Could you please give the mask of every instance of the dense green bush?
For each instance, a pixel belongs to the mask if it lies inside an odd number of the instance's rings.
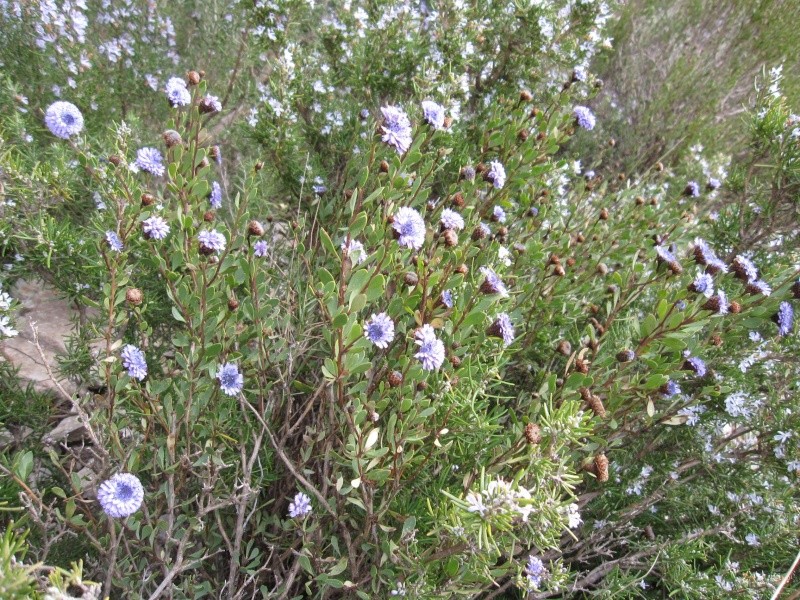
[[[85,563],[47,583],[75,596],[76,586],[114,598],[553,597],[761,597],[776,586],[794,558],[797,505],[797,338],[788,313],[799,295],[796,246],[785,241],[797,231],[766,217],[792,212],[796,186],[797,120],[767,81],[753,116],[753,146],[732,165],[701,157],[675,172],[655,166],[634,176],[602,177],[597,159],[569,154],[593,133],[594,117],[586,107],[602,85],[587,69],[601,43],[610,8],[599,2],[502,3],[481,8],[457,0],[436,5],[258,2],[230,18],[246,17],[246,50],[221,47],[233,71],[262,62],[252,84],[190,72],[166,83],[164,120],[148,108],[153,96],[108,81],[125,103],[125,114],[85,111],[95,78],[60,98],[80,105],[85,130],[44,99],[36,110],[24,108],[38,80],[10,74],[0,100],[3,237],[8,277],[45,276],[86,310],[60,369],[95,392],[63,398],[85,423],[82,443],[44,449],[34,443],[5,452],[0,467],[13,486],[3,494],[26,514],[5,536],[17,563],[4,585],[46,586],[30,559],[66,569],[55,549],[71,539]],[[4,11],[20,49],[31,43],[29,17]],[[27,560],[13,531],[30,529]],[[121,77],[129,86],[146,63]]]

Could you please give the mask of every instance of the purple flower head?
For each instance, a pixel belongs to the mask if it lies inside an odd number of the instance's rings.
[[[124,249],[123,243],[119,236],[116,232],[108,230],[105,234],[105,238],[107,243],[111,249],[116,252],[120,252]]]
[[[423,245],[425,240],[426,230],[424,221],[419,212],[412,208],[408,207],[400,207],[394,215],[392,226],[394,230],[398,235],[398,243],[402,246],[419,250]]]
[[[304,517],[312,512],[312,508],[310,502],[310,498],[305,494],[301,492],[298,492],[289,506],[289,517],[291,518]]]
[[[394,324],[389,315],[385,313],[373,314],[369,321],[365,322],[365,336],[379,348],[384,349],[388,347],[389,343],[393,341],[395,333]]]
[[[514,341],[515,335],[513,325],[509,316],[505,313],[501,313],[487,330],[487,334],[494,337],[498,337],[502,338],[505,346],[509,346]]]
[[[682,393],[678,384],[674,380],[669,380],[661,389],[663,398],[669,398]]]
[[[220,184],[215,181],[212,184],[212,188],[209,197],[210,203],[212,208],[217,209],[221,208],[222,204],[222,190]]]
[[[690,357],[685,361],[684,365],[684,369],[693,371],[698,377],[704,377],[707,372],[706,364],[701,358],[697,357]]]
[[[708,266],[706,270],[712,274],[721,273],[727,273],[727,267],[724,262],[720,260],[704,240],[700,238],[695,238],[693,253],[697,264]]]
[[[706,188],[710,191],[714,191],[720,188],[721,187],[721,183],[719,179],[713,178],[709,178],[708,183],[707,181]]]
[[[97,498],[104,512],[112,518],[124,518],[136,512],[140,507],[144,498],[144,490],[140,481],[135,475],[128,473],[118,473],[100,485],[97,492]]]
[[[218,380],[223,393],[229,396],[234,396],[241,392],[243,388],[244,380],[243,375],[239,372],[238,367],[235,363],[227,363],[222,365],[216,376]]]
[[[705,309],[710,310],[720,315],[724,315],[728,313],[730,304],[724,291],[720,289],[717,291],[716,295],[712,295],[703,306]]]
[[[488,267],[481,267],[480,272],[486,277],[480,288],[485,294],[498,294],[504,297],[508,297],[508,291],[505,285],[498,275],[496,274],[494,270]]]
[[[435,129],[441,129],[444,127],[445,115],[445,111],[444,107],[432,101],[425,100],[421,104],[425,121]]]
[[[595,127],[596,121],[596,117],[588,107],[582,106],[576,106],[573,111],[573,115],[579,126],[587,130],[591,130]]]
[[[469,181],[473,181],[475,177],[476,173],[475,168],[471,166],[467,166],[462,168],[460,174],[462,178]]]
[[[758,279],[759,275],[758,269],[750,259],[741,255],[737,255],[734,259],[731,268],[736,277],[746,282],[749,282]]]
[[[158,215],[154,215],[143,221],[142,226],[144,236],[149,239],[162,240],[167,236],[170,231],[170,227],[164,219]]]
[[[691,181],[687,183],[684,193],[686,196],[695,197],[699,197],[700,193],[700,188],[699,184],[695,181]]]
[[[137,157],[134,164],[141,170],[149,173],[155,176],[159,177],[163,175],[165,171],[163,164],[163,157],[158,149],[150,147],[147,147],[137,150]]]
[[[506,173],[503,165],[498,161],[491,161],[489,165],[489,169],[485,176],[486,180],[492,183],[493,187],[500,190],[504,186],[506,179]]]
[[[221,102],[217,96],[210,95],[206,95],[201,101],[199,105],[199,110],[201,113],[214,115],[222,111],[222,106]]]
[[[412,142],[412,131],[410,122],[407,115],[403,110],[393,106],[388,106],[380,108],[384,118],[384,123],[381,129],[383,133],[382,141],[395,148],[398,154],[402,154],[407,151]]]
[[[215,230],[204,230],[197,234],[201,253],[207,254],[218,253],[224,251],[226,244],[225,236]]]
[[[535,589],[539,587],[548,574],[548,572],[542,561],[537,556],[529,556],[527,564],[525,568],[525,573],[530,585]]]
[[[268,246],[267,242],[263,240],[260,240],[254,243],[253,250],[253,254],[254,256],[262,258],[266,256],[268,251]]]
[[[492,220],[501,223],[506,223],[506,213],[501,206],[496,205],[493,209]]]
[[[52,134],[63,139],[68,139],[73,136],[79,134],[83,128],[84,122],[82,114],[74,104],[64,101],[56,101],[47,108],[45,115],[45,124]]]
[[[712,276],[706,273],[700,273],[688,287],[689,291],[702,294],[707,298],[710,298],[714,293],[714,284]]]
[[[173,77],[168,80],[165,89],[166,95],[169,102],[172,107],[180,107],[189,105],[191,102],[191,95],[183,78]]]
[[[677,262],[677,258],[668,248],[664,246],[659,245],[655,247],[657,255],[657,261],[666,263],[671,264]]]
[[[440,298],[441,304],[443,304],[446,308],[451,309],[453,306],[453,301],[452,292],[449,290],[445,290],[441,293]]]
[[[770,285],[764,281],[759,279],[757,279],[747,283],[746,288],[747,292],[753,295],[757,295],[770,296],[772,292],[772,289]]]
[[[363,263],[367,258],[367,254],[362,243],[359,241],[351,239],[348,245],[346,240],[341,243],[341,248],[345,255],[349,257],[351,261],[357,264]]]
[[[459,231],[463,229],[465,225],[463,217],[457,212],[448,208],[444,208],[441,215],[440,221],[443,229],[453,229],[451,230]]]
[[[135,346],[128,344],[121,350],[121,361],[123,366],[127,371],[129,377],[141,381],[145,379],[147,375],[147,365],[144,353]]]
[[[415,334],[415,342],[419,347],[419,351],[415,354],[415,358],[419,359],[422,364],[422,368],[429,371],[439,369],[443,363],[445,358],[445,348],[443,342],[436,337],[434,328],[428,324],[424,324]]]
[[[785,336],[792,332],[793,326],[794,313],[792,305],[788,302],[784,301],[780,303],[777,314],[775,316],[775,320],[778,326],[778,334],[781,336]]]

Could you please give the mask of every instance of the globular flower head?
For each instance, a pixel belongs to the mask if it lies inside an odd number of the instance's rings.
[[[706,298],[710,298],[714,293],[714,287],[712,275],[705,273],[699,273],[693,282],[688,287],[689,291],[696,293],[703,294]]]
[[[506,298],[509,295],[506,286],[494,270],[488,267],[481,267],[480,271],[485,277],[480,289],[487,294],[498,294]]]
[[[212,182],[212,187],[211,191],[209,195],[209,200],[212,208],[217,209],[221,208],[222,204],[222,190],[220,185],[217,181]]]
[[[661,393],[664,398],[669,398],[681,393],[681,390],[677,382],[669,380],[665,385],[661,387]]]
[[[267,242],[263,240],[258,240],[253,246],[253,254],[254,256],[262,258],[266,256],[268,251],[268,246]]]
[[[394,324],[386,312],[375,314],[366,322],[364,327],[365,335],[369,340],[379,348],[384,349],[393,341],[395,333]]]
[[[530,585],[534,589],[538,589],[548,574],[548,572],[541,559],[535,556],[529,556],[525,571],[526,576]]]
[[[165,171],[163,163],[163,157],[158,149],[150,147],[147,147],[137,150],[137,157],[134,164],[141,170],[149,173],[155,176],[159,177],[163,175]]]
[[[424,221],[419,212],[412,208],[408,207],[400,207],[394,215],[392,226],[398,238],[398,243],[402,246],[418,250],[421,248],[425,240],[426,230]]]
[[[702,238],[695,238],[693,253],[697,264],[704,265],[707,267],[707,271],[712,274],[727,272],[727,265],[721,260],[717,256],[707,243]]]
[[[684,369],[693,371],[698,377],[704,377],[707,372],[707,368],[705,362],[701,358],[697,357],[690,357],[685,361],[684,365]]]
[[[596,118],[592,111],[588,107],[582,106],[576,106],[573,111],[573,115],[578,125],[587,130],[592,130],[595,126],[596,122]]]
[[[142,222],[142,228],[144,236],[149,239],[162,240],[169,234],[170,228],[166,221],[161,217],[157,215],[153,215]]]
[[[131,378],[141,381],[145,379],[147,375],[147,365],[144,354],[140,349],[128,343],[121,352],[121,361],[128,374]]]
[[[111,249],[116,252],[120,252],[123,250],[124,246],[122,241],[117,233],[109,230],[105,234],[105,238],[108,245]]]
[[[487,181],[491,182],[494,188],[500,189],[504,186],[506,179],[506,173],[503,165],[498,161],[490,161],[489,168],[484,177]]]
[[[685,190],[684,191],[684,195],[692,197],[699,197],[700,193],[700,188],[699,184],[695,181],[691,181],[687,183]]]
[[[505,223],[506,219],[506,213],[504,209],[500,206],[496,205],[493,209],[492,218],[493,221],[501,223]]]
[[[770,296],[772,292],[771,286],[763,280],[758,279],[748,282],[745,289],[749,294],[753,295],[757,295]]]
[[[309,496],[299,491],[295,496],[289,507],[289,517],[292,518],[303,517],[311,513],[312,509]]]
[[[346,240],[342,242],[341,247],[342,251],[347,255],[354,264],[361,264],[368,258],[362,242],[350,238],[349,244]]]
[[[714,191],[720,188],[721,187],[721,183],[719,179],[713,178],[709,178],[708,183],[707,181],[706,188],[710,191]]]
[[[217,96],[207,95],[200,101],[198,108],[201,114],[206,114],[213,115],[221,112],[222,108],[221,102]]]
[[[792,332],[793,327],[794,313],[792,305],[786,301],[780,303],[777,313],[774,318],[778,326],[778,334],[781,336],[785,336]]]
[[[80,111],[74,104],[64,101],[56,101],[47,108],[45,115],[45,124],[52,134],[63,139],[68,139],[82,131],[84,124],[84,120]]]
[[[432,101],[425,100],[421,104],[425,121],[435,129],[441,129],[444,127],[445,117],[445,111],[444,107]]]
[[[729,311],[729,304],[730,304],[724,291],[720,289],[717,291],[716,295],[712,295],[703,306],[705,309],[710,310],[720,315],[726,315]]]
[[[171,77],[167,82],[165,89],[166,95],[170,105],[173,107],[180,107],[189,105],[191,102],[191,95],[183,78],[175,77]]]
[[[226,363],[218,370],[216,377],[218,379],[220,387],[224,394],[230,396],[234,396],[241,392],[243,388],[244,380],[243,375],[239,372],[238,367],[235,363]]]
[[[759,275],[758,269],[751,260],[741,255],[737,255],[734,259],[731,268],[736,277],[746,282],[749,282],[758,279]]]
[[[226,244],[226,240],[224,235],[215,230],[203,230],[198,235],[200,252],[207,255],[224,251]]]
[[[501,313],[487,330],[487,334],[494,337],[502,338],[504,345],[509,346],[514,341],[515,335],[514,328],[509,315],[505,313]]]
[[[440,220],[442,229],[451,229],[457,231],[464,229],[465,223],[463,217],[457,212],[448,208],[443,208]]]
[[[421,361],[423,369],[429,371],[439,369],[443,363],[445,358],[445,348],[443,342],[436,337],[434,328],[428,324],[424,324],[415,334],[415,343],[419,346],[419,350],[414,356]]]
[[[383,133],[382,137],[382,141],[395,148],[398,154],[402,154],[407,151],[412,142],[412,131],[410,122],[406,113],[400,108],[393,106],[387,106],[380,108],[384,118],[384,122],[381,128]]]
[[[452,292],[449,290],[444,290],[440,296],[440,301],[442,305],[449,309],[453,307],[453,301]]]
[[[135,475],[128,473],[118,473],[98,487],[97,498],[102,508],[107,515],[113,518],[124,518],[136,512],[140,507],[144,498],[144,490],[140,481]]]

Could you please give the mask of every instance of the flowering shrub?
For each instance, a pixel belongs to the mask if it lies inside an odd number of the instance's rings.
[[[636,589],[705,597],[723,591],[760,595],[792,561],[797,411],[781,409],[796,388],[796,368],[783,352],[797,344],[792,312],[799,292],[791,248],[770,260],[727,242],[701,221],[725,194],[740,194],[736,180],[690,186],[683,174],[654,170],[632,180],[585,171],[560,149],[573,136],[591,135],[597,120],[588,105],[599,86],[587,69],[610,9],[602,2],[505,4],[486,16],[456,0],[435,11],[394,2],[380,8],[258,1],[247,16],[269,72],[248,125],[259,154],[226,161],[213,132],[228,110],[214,81],[190,70],[184,79],[167,73],[161,99],[170,112],[161,134],[118,122],[94,139],[75,126],[98,132],[89,115],[61,99],[28,121],[7,118],[10,131],[47,127],[55,137],[43,147],[57,169],[24,171],[33,158],[21,144],[2,158],[4,184],[26,202],[4,208],[24,225],[8,245],[30,257],[9,273],[37,267],[62,276],[90,265],[87,287],[61,282],[90,311],[81,327],[90,364],[77,374],[96,383],[94,395],[65,397],[86,430],[80,445],[51,449],[34,479],[32,451],[18,452],[3,470],[14,482],[38,541],[28,551],[43,562],[58,539],[74,539],[86,546],[86,574],[113,597],[134,590],[144,598],[256,597],[556,597],[575,592],[618,594]],[[98,210],[57,227],[52,213],[25,208],[75,160],[64,201],[91,191]],[[766,101],[758,128],[774,116],[784,105]],[[795,162],[786,160],[773,186],[794,177]],[[717,223],[726,220],[733,202],[717,207]],[[788,143],[770,147],[779,158],[796,147]]]

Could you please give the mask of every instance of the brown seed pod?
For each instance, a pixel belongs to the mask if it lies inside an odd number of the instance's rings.
[[[141,195],[141,205],[144,206],[150,206],[154,204],[156,200],[155,196],[152,195],[148,193],[145,193]]]
[[[641,196],[636,196],[635,200],[635,204],[638,206],[641,206],[645,204],[645,199]]]
[[[143,293],[141,289],[137,288],[128,288],[126,291],[126,299],[128,303],[134,306],[138,306],[142,304],[143,298]]]
[[[463,208],[465,204],[464,198],[462,192],[456,192],[451,199],[452,205],[458,208]]]
[[[532,95],[530,91],[526,90],[522,90],[520,93],[520,100],[524,102],[530,102],[532,99]]]
[[[561,354],[565,356],[569,356],[572,350],[570,342],[566,340],[561,340],[557,345],[556,350]]]
[[[556,265],[561,264],[560,258],[559,256],[555,254],[551,254],[549,257],[548,261],[548,265]]]
[[[623,363],[630,362],[634,360],[636,356],[634,352],[629,349],[625,349],[616,354],[616,358],[618,362]]]
[[[421,381],[417,383],[416,388],[419,391],[424,391],[428,386],[427,382]]]
[[[721,346],[723,342],[722,338],[717,334],[716,333],[711,336],[710,341],[713,345],[717,346]]]
[[[596,471],[597,479],[600,482],[604,482],[608,481],[609,477],[609,461],[605,454],[602,453],[595,456],[594,463]]]
[[[389,171],[389,164],[386,160],[382,160],[380,163],[379,168],[381,173],[388,173]]]
[[[588,403],[594,414],[598,417],[602,419],[606,417],[606,411],[602,401],[598,396],[592,395]]]
[[[249,235],[259,237],[264,235],[265,231],[263,226],[260,222],[255,220],[251,220],[248,224],[247,230]]]
[[[416,273],[412,272],[407,272],[404,277],[404,283],[410,287],[415,287],[418,283],[419,279]]]
[[[602,220],[608,220],[609,216],[609,212],[606,208],[602,208],[599,214],[599,219]]]
[[[198,85],[201,79],[201,75],[197,71],[191,70],[186,73],[187,84],[192,85]]]
[[[583,359],[577,358],[575,362],[576,368],[580,373],[584,374],[588,374],[589,370],[589,363]]]
[[[400,371],[392,371],[388,377],[388,382],[391,387],[397,387],[401,385],[403,381],[403,377]]]
[[[456,272],[460,274],[465,275],[467,274],[469,270],[466,264],[462,263],[456,268]]]
[[[523,142],[527,140],[529,136],[529,130],[525,129],[523,129],[518,132],[517,136],[519,140]]]
[[[203,218],[204,221],[209,223],[213,222],[215,218],[215,214],[214,211],[210,210],[204,213]]]
[[[239,308],[239,303],[237,299],[232,297],[230,297],[227,304],[230,311],[234,311]]]
[[[566,274],[565,270],[561,264],[555,266],[553,270],[553,274],[560,277],[565,275]]]
[[[119,166],[122,162],[122,160],[120,156],[116,155],[111,155],[108,157],[108,161],[115,166]]]
[[[538,444],[541,440],[541,429],[537,424],[533,423],[528,423],[524,429],[524,436],[529,444],[534,445]]]
[[[566,263],[568,267],[572,267],[576,264],[576,260],[573,258],[571,257],[567,259]]]
[[[443,237],[447,246],[452,248],[458,244],[458,239],[457,235],[455,231],[451,229],[448,229],[443,232]]]
[[[740,313],[742,309],[741,305],[737,302],[736,301],[732,301],[729,305],[729,311],[734,314],[736,314]]]
[[[458,356],[454,355],[450,356],[450,361],[453,367],[458,368],[461,364],[461,360]]]
[[[162,133],[162,138],[167,148],[171,148],[178,145],[182,144],[182,139],[180,133],[174,130],[167,130]]]

